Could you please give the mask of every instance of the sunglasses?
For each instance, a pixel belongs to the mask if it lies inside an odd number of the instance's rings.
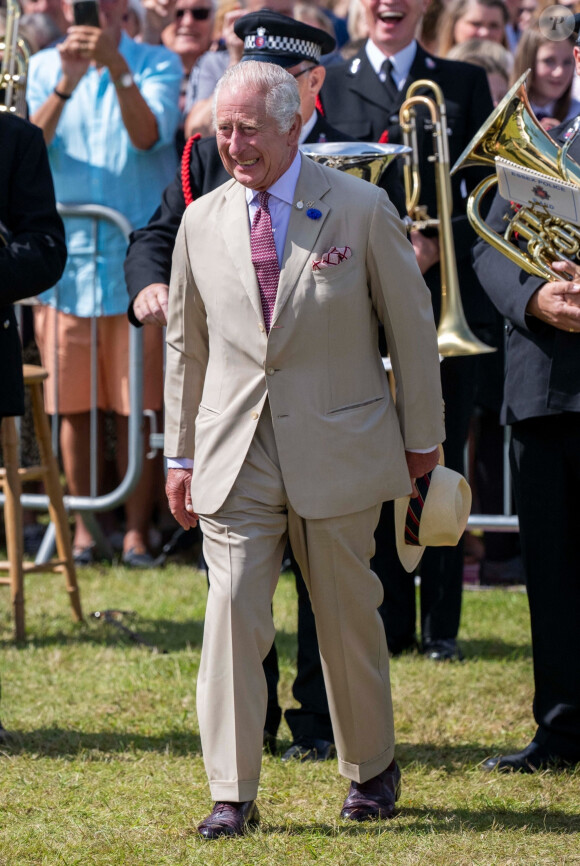
[[[211,13],[211,8],[186,8],[184,9],[175,9],[175,16],[177,20],[181,19],[185,16],[186,12],[190,13],[194,20],[198,21],[207,20]]]

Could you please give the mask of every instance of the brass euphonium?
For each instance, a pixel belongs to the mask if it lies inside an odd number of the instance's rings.
[[[525,85],[529,69],[513,86],[472,140],[452,169],[452,173],[463,167],[473,165],[489,165],[495,172],[477,186],[468,199],[467,212],[471,225],[480,236],[527,272],[549,281],[566,279],[565,275],[552,269],[551,264],[557,260],[572,261],[580,253],[580,229],[551,214],[542,204],[533,202],[519,209],[509,221],[503,236],[489,227],[481,215],[481,203],[486,194],[496,186],[498,179],[495,169],[495,158],[500,157],[512,163],[515,168],[532,169],[552,179],[580,184],[580,166],[568,156],[567,152],[579,125],[577,120],[576,127],[564,146],[560,146],[545,132],[531,109]],[[509,241],[516,232],[528,242],[526,253]]]
[[[446,108],[441,88],[434,82],[424,78],[411,83],[399,112],[399,118],[404,142],[411,148],[405,157],[404,176],[407,209],[411,222],[411,228],[418,229],[433,226],[438,228],[440,257],[441,301],[440,319],[437,333],[439,351],[442,356],[466,356],[492,352],[496,349],[486,345],[473,334],[466,321],[460,294],[451,221],[452,207],[452,196],[449,169]],[[419,205],[420,191],[419,157],[417,139],[415,109],[416,105],[422,105],[429,111],[433,132],[433,157],[436,187],[437,217],[430,217],[425,207]],[[431,90],[435,99],[416,92],[421,89]]]
[[[21,13],[19,4],[14,0],[7,0],[6,20],[4,37],[0,37],[0,52],[2,56],[0,71],[0,112],[7,112],[16,114],[22,117],[26,116],[26,103],[25,99],[26,81],[30,51],[25,41],[18,36],[18,26]]]

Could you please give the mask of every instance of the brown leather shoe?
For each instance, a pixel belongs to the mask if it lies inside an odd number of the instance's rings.
[[[198,825],[197,832],[206,839],[215,839],[225,836],[239,836],[244,835],[248,827],[253,827],[259,824],[259,812],[254,800],[240,803],[232,802],[216,802],[211,814]]]
[[[393,817],[395,812],[395,803],[400,794],[400,787],[401,773],[394,759],[386,770],[364,783],[351,782],[350,789],[341,811],[341,817],[349,820],[360,821],[376,819],[388,819]]]

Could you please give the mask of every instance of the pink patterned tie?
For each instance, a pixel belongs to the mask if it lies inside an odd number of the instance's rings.
[[[251,248],[252,262],[255,269],[260,291],[266,333],[269,333],[276,298],[279,276],[279,268],[273,234],[268,202],[270,195],[267,191],[258,193],[259,207],[254,217],[251,228]]]

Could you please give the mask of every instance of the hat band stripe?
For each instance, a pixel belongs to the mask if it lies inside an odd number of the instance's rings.
[[[260,43],[257,50],[270,50],[284,54],[289,54],[304,55],[304,59],[309,59],[318,62],[321,55],[321,46],[316,43],[291,37],[283,36],[251,34],[245,37],[244,46],[245,51],[256,49],[256,40],[259,35]]]
[[[405,537],[405,543],[414,546],[420,546],[418,528],[420,525],[421,516],[430,484],[431,480],[431,473],[428,473],[423,476],[414,480],[418,491],[418,496],[410,499],[407,510],[404,535]]]

